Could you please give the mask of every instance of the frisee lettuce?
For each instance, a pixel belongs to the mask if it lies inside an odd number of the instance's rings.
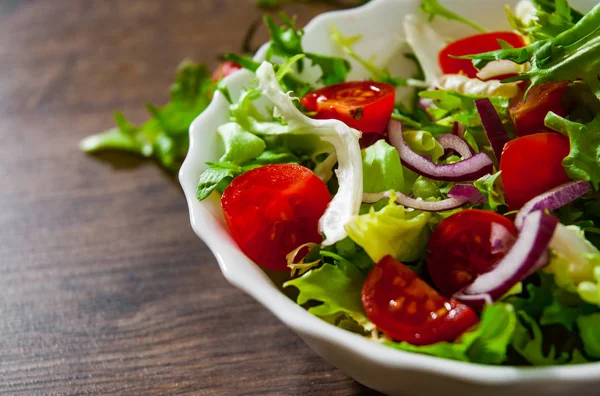
[[[297,303],[302,305],[311,301],[321,303],[307,309],[310,313],[323,318],[339,320],[339,316],[345,316],[357,322],[360,326],[370,328],[370,322],[367,318],[361,300],[361,292],[365,277],[359,268],[339,255],[332,264],[326,263],[320,267],[309,271],[300,277],[286,282],[283,287],[296,287],[299,291]]]

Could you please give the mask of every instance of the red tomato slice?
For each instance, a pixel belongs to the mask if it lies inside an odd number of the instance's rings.
[[[218,66],[214,71],[212,75],[212,81],[217,82],[223,78],[224,78],[236,71],[241,69],[242,67],[238,64],[234,62],[230,61],[225,61]]]
[[[351,127],[366,133],[372,132],[383,133],[387,128],[395,103],[395,90],[392,85],[376,82],[362,81],[364,82],[346,82],[325,87],[307,94],[302,100],[302,105],[312,112],[317,112],[316,119],[339,119]]]
[[[506,144],[503,151],[500,163],[501,176],[504,186],[506,200],[511,210],[517,210],[534,197],[560,185],[571,181],[562,165],[562,160],[570,153],[570,143],[568,138],[558,133],[539,133],[531,135],[520,137]]]
[[[430,286],[422,280],[411,270],[388,255],[380,261],[370,272],[364,284],[362,291],[362,302],[368,317],[381,331],[395,340],[408,342],[414,345],[427,345],[443,341],[451,341],[478,323],[478,318],[474,311],[465,305],[453,299],[449,300],[442,296]]]
[[[459,212],[443,220],[433,232],[428,244],[427,266],[433,282],[445,296],[450,296],[472,283],[477,276],[491,271],[497,262],[502,259],[517,237],[517,230],[513,223],[505,217],[494,212],[474,209],[467,209]]]
[[[439,63],[444,74],[464,74],[471,78],[476,78],[478,71],[473,65],[471,60],[453,58],[450,56],[461,56],[478,54],[501,49],[498,40],[503,40],[510,44],[516,48],[524,47],[526,44],[522,36],[518,34],[510,32],[493,32],[474,35],[453,42],[446,46],[439,54]]]
[[[300,245],[309,242],[321,242],[322,238],[318,230],[318,221],[325,211],[331,199],[330,194],[324,182],[309,169],[299,165],[288,164],[262,166],[247,172],[233,180],[222,195],[221,202],[227,224],[233,238],[248,257],[261,266],[275,270],[287,270],[285,256]]]
[[[567,115],[567,112],[562,104],[562,98],[568,87],[568,82],[563,81],[558,83],[550,82],[543,83],[532,87],[528,94],[526,103],[524,100],[524,91],[518,96],[512,99],[509,108],[509,114],[515,127],[515,131],[518,136],[523,136],[533,134],[540,132],[547,131],[544,121],[547,114],[551,111],[563,117]]]

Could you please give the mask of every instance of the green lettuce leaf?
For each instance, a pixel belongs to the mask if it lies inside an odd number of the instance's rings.
[[[235,123],[228,123],[218,127],[218,133],[225,147],[225,152],[219,161],[223,161],[232,162],[239,165],[257,157],[263,152],[266,147],[265,143],[262,139],[251,133],[244,131],[240,125]]]
[[[577,324],[584,347],[585,352],[590,358],[600,359],[600,313],[595,313],[577,318]]]
[[[563,165],[569,177],[575,180],[589,180],[597,191],[600,186],[600,116],[597,116],[592,122],[585,124],[570,121],[551,112],[546,117],[545,123],[550,128],[568,136],[571,144],[570,155],[563,160]]]
[[[355,217],[344,226],[351,239],[364,248],[374,262],[377,262],[387,255],[391,255],[399,261],[404,262],[413,262],[423,257],[430,233],[428,225],[432,215],[428,213],[410,210],[392,202],[377,212],[372,207],[369,213]]]
[[[500,171],[492,175],[487,175],[474,182],[474,186],[486,197],[486,203],[483,209],[489,209],[496,211],[499,206],[506,206],[506,203],[502,184],[501,173]]]
[[[461,361],[485,364],[502,364],[507,358],[507,349],[510,343],[517,324],[516,314],[512,305],[503,303],[496,303],[485,308],[482,314],[480,323],[476,328],[465,333],[453,343],[444,342],[423,346],[416,346],[403,342],[386,342],[385,345],[398,349]]]
[[[383,140],[378,141],[378,142],[362,151],[363,165],[363,191],[375,193],[392,190],[399,191],[405,193],[406,189],[402,167],[398,151]]]
[[[320,302],[319,305],[311,306],[308,311],[317,316],[324,318],[338,317],[344,315],[352,319],[362,326],[369,325],[361,300],[361,292],[365,277],[358,267],[342,258],[333,264],[326,263],[317,269],[313,269],[298,278],[286,282],[282,287],[286,288],[292,286],[297,288],[299,292],[297,303],[301,305],[311,302]]]
[[[84,152],[92,153],[107,150],[119,150],[134,153],[148,158],[153,157],[164,167],[169,170],[176,171],[180,166],[189,148],[188,129],[192,122],[209,104],[213,88],[213,84],[210,73],[205,65],[193,63],[189,61],[183,61],[178,67],[174,83],[171,88],[171,102],[162,107],[147,106],[152,118],[141,126],[136,126],[128,122],[121,113],[116,113],[115,118],[117,126],[103,133],[87,137],[80,143],[80,147]]]

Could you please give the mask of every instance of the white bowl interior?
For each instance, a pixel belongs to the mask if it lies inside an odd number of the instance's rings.
[[[215,194],[203,202],[196,201],[197,178],[206,168],[205,162],[217,160],[222,152],[216,133],[217,128],[228,121],[228,103],[221,93],[217,91],[209,108],[195,120],[190,129],[190,150],[179,175],[189,207],[191,223],[194,230],[213,252],[225,276],[230,282],[255,298],[287,325],[296,331],[324,356],[356,378],[362,376],[349,366],[344,368],[343,361],[336,361],[335,356],[341,356],[320,349],[325,345],[360,357],[376,367],[422,371],[439,374],[465,382],[487,384],[509,384],[518,381],[555,380],[568,379],[574,381],[600,377],[600,364],[531,369],[519,369],[508,367],[493,367],[468,364],[398,351],[374,343],[364,338],[330,325],[311,315],[284,295],[270,277],[243,254],[229,235],[222,214],[218,196]],[[363,38],[355,47],[356,51],[367,59],[374,57],[380,66],[388,65],[393,75],[410,77],[414,71],[414,65],[405,59],[402,22],[405,15],[418,12],[420,0],[375,0],[361,8],[327,13],[317,17],[307,26],[304,41],[305,50],[322,54],[342,56],[342,52],[329,40],[332,22],[347,36],[362,34]],[[517,1],[495,0],[442,0],[441,2],[460,14],[493,30],[510,29],[505,17],[504,4],[514,5]],[[249,71],[240,71],[225,79],[232,98],[237,99],[246,85],[255,77]],[[436,18],[435,27],[444,36],[456,38],[475,33],[469,27]],[[366,70],[352,60],[353,68],[350,79],[360,79],[368,77]],[[592,0],[580,0],[570,2],[585,12],[597,3]],[[263,46],[254,59],[262,60],[267,48]],[[306,78],[315,78],[315,71],[308,69]]]

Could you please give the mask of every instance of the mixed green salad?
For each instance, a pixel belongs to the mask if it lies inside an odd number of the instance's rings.
[[[183,126],[214,91],[230,102],[230,121],[217,129],[224,153],[199,177],[198,200],[218,197],[232,237],[247,256],[265,269],[290,272],[283,288],[296,292],[296,302],[323,320],[393,348],[462,361],[498,365],[556,365],[600,361],[600,81],[600,4],[585,15],[562,0],[528,0],[506,9],[511,31],[490,31],[444,7],[436,0],[423,0],[420,15],[407,15],[403,23],[406,41],[405,56],[418,70],[412,75],[396,75],[354,51],[361,36],[347,37],[334,25],[330,35],[344,58],[306,52],[301,44],[304,32],[283,14],[281,25],[269,17],[265,18],[272,38],[264,63],[245,56],[230,54],[212,83],[205,69],[184,70],[173,89],[173,103],[162,109],[149,108],[155,118],[139,129],[118,118],[120,128],[110,132],[118,144],[129,143],[133,151],[156,153],[164,164],[174,164],[176,159],[160,157],[172,139],[187,139]],[[439,34],[430,23],[437,16],[471,26],[474,34],[451,42]],[[231,96],[220,78],[243,67],[250,82],[238,99]],[[349,81],[352,63],[367,71],[368,80]],[[400,101],[397,91],[412,88],[411,100]],[[143,128],[154,140],[135,138]],[[163,114],[168,112],[181,115],[179,124]]]

